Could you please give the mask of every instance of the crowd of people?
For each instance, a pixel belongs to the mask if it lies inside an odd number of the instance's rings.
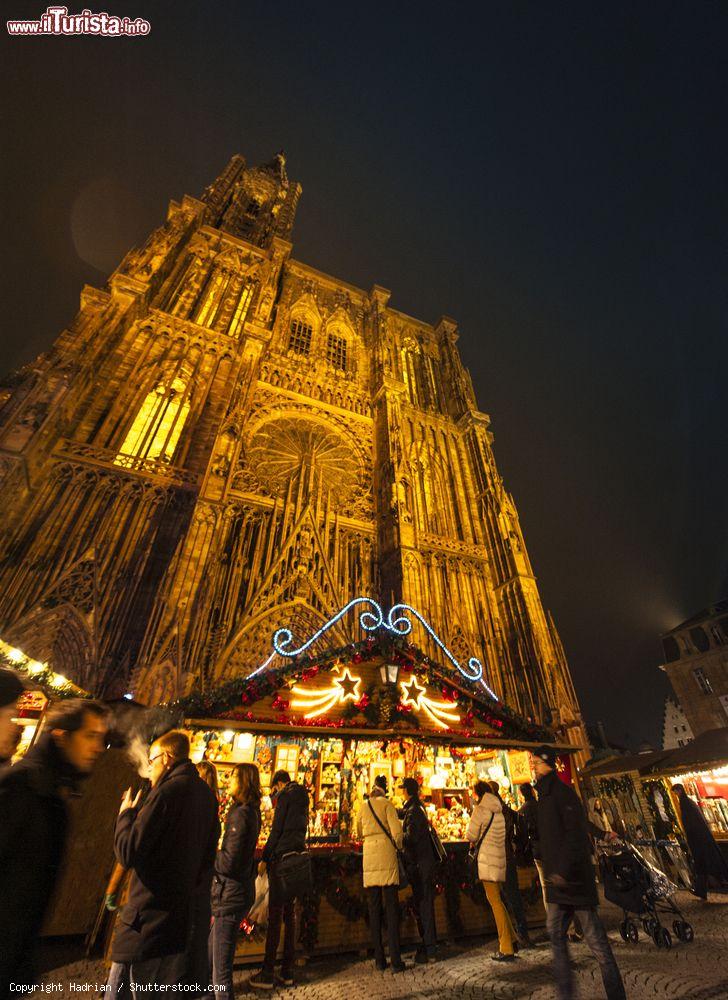
[[[239,928],[267,881],[268,913],[263,965],[248,981],[251,989],[266,991],[295,983],[295,904],[312,884],[307,846],[309,795],[284,769],[272,775],[270,794],[274,807],[273,825],[258,861],[262,791],[257,765],[249,763],[235,765],[228,790],[232,801],[221,830],[216,771],[209,762],[191,763],[188,734],[171,730],[151,744],[148,759],[149,781],[122,797],[114,833],[115,868],[106,896],[107,908],[116,910],[123,878],[128,877],[125,902],[116,915],[106,995],[139,998],[161,987],[187,983],[187,996],[233,998],[233,964]],[[617,835],[588,820],[576,792],[557,777],[553,748],[543,746],[531,754],[536,786],[521,785],[524,803],[517,814],[501,797],[498,783],[479,780],[472,789],[475,802],[467,832],[474,867],[494,916],[499,941],[491,959],[510,963],[532,943],[518,883],[518,867],[535,863],[541,882],[559,1000],[574,996],[573,974],[568,951],[569,928],[573,925],[598,959],[607,1000],[625,998],[624,984],[599,916],[592,841],[614,839]],[[21,761],[0,771],[0,996],[9,995],[11,983],[33,984],[36,980],[34,957],[40,931],[61,868],[68,828],[68,802],[105,748],[109,719],[106,707],[91,700],[67,700],[51,707],[41,736]],[[357,815],[356,832],[363,846],[363,873],[375,967],[397,973],[405,969],[399,938],[399,890],[409,884],[420,938],[414,960],[424,964],[438,960],[434,901],[438,866],[445,854],[430,821],[416,779],[406,776],[400,786],[405,806],[399,811],[389,797],[386,779],[377,776]],[[12,709],[23,689],[15,674],[0,669],[0,751],[12,742]],[[382,941],[385,921],[388,958]],[[682,808],[695,827],[688,804]]]

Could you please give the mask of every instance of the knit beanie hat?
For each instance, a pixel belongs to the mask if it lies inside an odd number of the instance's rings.
[[[555,768],[558,755],[559,757],[558,751],[551,747],[547,746],[542,746],[530,752],[535,756],[539,758],[547,764],[550,768]]]

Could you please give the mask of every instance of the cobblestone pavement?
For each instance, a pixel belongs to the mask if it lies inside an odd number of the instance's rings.
[[[382,998],[421,1000],[501,1000],[553,1000],[555,993],[551,977],[550,949],[545,940],[521,955],[515,963],[500,966],[488,959],[496,944],[493,939],[471,939],[442,949],[442,960],[426,966],[412,965],[411,956],[404,955],[409,967],[404,974],[374,971],[372,960],[348,956],[318,959],[297,970],[298,984],[295,989],[282,989],[266,993],[250,990],[246,983],[252,969],[239,970],[235,975],[236,996],[271,996],[304,1000],[376,1000]],[[676,900],[695,930],[695,941],[690,944],[675,942],[671,951],[658,950],[641,930],[638,944],[624,944],[618,931],[620,912],[608,903],[600,908],[616,957],[623,974],[629,1000],[660,997],[699,1000],[728,1000],[728,897],[712,896],[708,903],[702,903],[685,892],[680,892]],[[105,981],[102,963],[81,962],[50,970],[44,976],[44,982],[61,984],[59,995],[79,997],[84,994],[70,988],[70,983],[95,983]],[[598,968],[586,944],[571,945],[581,1000],[597,1000],[604,996]]]

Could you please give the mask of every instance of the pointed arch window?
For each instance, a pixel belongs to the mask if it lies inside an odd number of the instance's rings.
[[[221,268],[216,268],[206,285],[194,318],[194,322],[201,326],[212,327],[224,298],[231,279],[231,274]]]
[[[229,335],[235,337],[240,331],[245,321],[252,297],[253,291],[253,284],[247,281],[243,286],[230,324]]]
[[[312,325],[304,320],[299,318],[292,320],[290,327],[288,345],[289,349],[299,354],[306,355],[310,353],[313,331]]]
[[[186,381],[176,376],[169,384],[160,383],[146,397],[122,444],[115,464],[125,464],[124,459],[130,457],[171,462],[183,428],[190,411],[190,404]]]
[[[346,372],[348,366],[348,344],[346,338],[335,333],[329,333],[327,339],[327,360],[336,368]]]

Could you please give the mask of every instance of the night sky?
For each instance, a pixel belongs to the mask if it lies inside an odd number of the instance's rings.
[[[304,185],[294,237],[294,257],[367,289],[375,282],[392,290],[391,305],[431,323],[445,313],[459,320],[462,356],[472,373],[480,408],[491,415],[499,467],[516,500],[544,602],[555,614],[587,720],[602,719],[615,741],[658,740],[666,684],[658,635],[728,592],[726,409],[726,181],[728,177],[728,7],[722,3],[590,3],[330,4],[238,2],[89,3],[88,8],[148,18],[152,34],[140,39],[3,38],[3,332],[0,369],[12,369],[47,349],[75,312],[83,283],[100,286],[125,252],[163,221],[168,200],[201,193],[235,151],[258,163],[285,148],[289,175]],[[46,4],[7,1],[3,18],[37,17]]]

